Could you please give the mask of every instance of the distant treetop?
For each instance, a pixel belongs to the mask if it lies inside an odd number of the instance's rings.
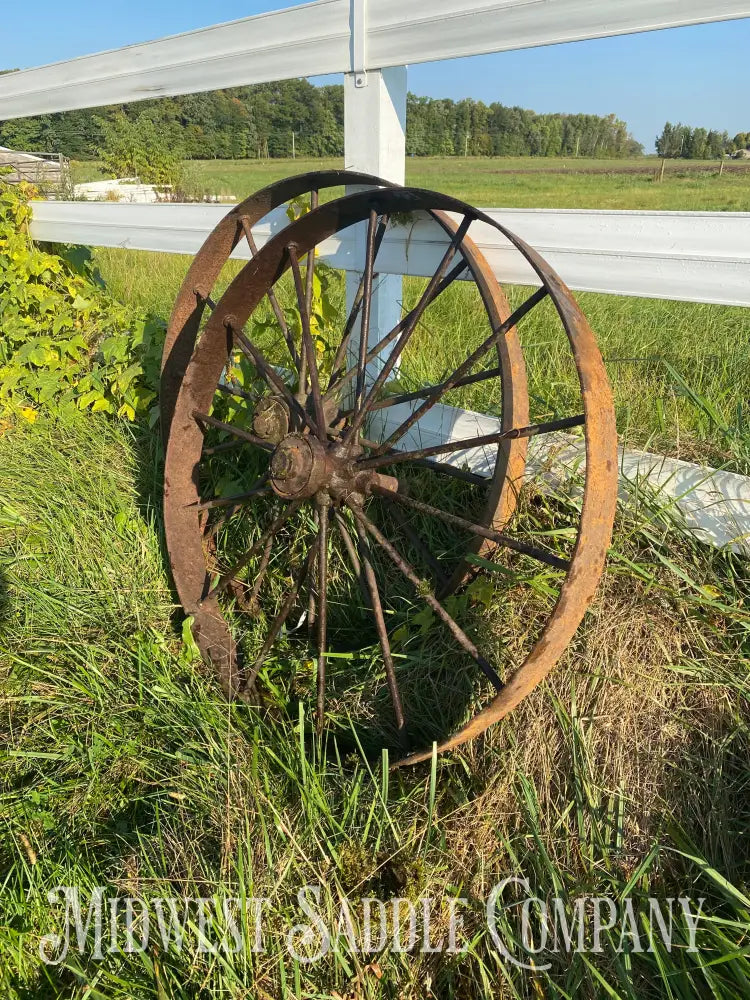
[[[667,121],[661,133],[656,139],[656,149],[658,154],[665,158],[702,159],[716,159],[732,153],[745,145],[738,141],[750,138],[747,133],[741,133],[730,141],[727,131],[710,130],[700,127],[694,128],[681,123],[673,124]]]
[[[115,131],[124,132],[123,118],[137,125],[139,135],[157,131],[162,141],[181,159],[289,157],[294,149],[297,155],[310,157],[343,155],[344,143],[343,86],[335,85],[318,87],[301,78],[285,81],[94,109],[84,109],[0,122],[0,144],[17,149],[54,151],[78,159],[97,158]],[[541,114],[522,108],[471,100],[435,99],[408,94],[406,148],[409,155],[549,156],[618,157],[642,154],[644,148],[631,137],[626,124],[614,115]]]

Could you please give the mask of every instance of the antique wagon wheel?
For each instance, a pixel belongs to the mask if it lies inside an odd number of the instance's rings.
[[[165,469],[165,526],[176,586],[185,611],[193,615],[202,654],[215,665],[229,695],[243,694],[253,684],[263,661],[309,581],[317,623],[317,718],[321,727],[325,705],[329,566],[335,533],[365,591],[378,634],[397,733],[403,747],[409,731],[391,651],[376,570],[390,566],[408,580],[496,690],[488,704],[438,748],[449,749],[478,734],[510,711],[553,667],[580,622],[601,573],[611,533],[616,495],[616,438],[609,388],[593,335],[566,286],[530,247],[486,216],[462,202],[431,192],[396,187],[361,192],[317,207],[273,237],[238,274],[213,308],[174,398]],[[528,656],[505,683],[438,598],[462,584],[479,544],[484,554],[499,546],[565,573],[555,608]],[[576,541],[570,558],[563,560],[543,546],[504,532],[515,507],[529,437],[582,425],[586,447],[585,485]],[[385,396],[388,379],[429,306],[457,278],[468,275],[477,287],[488,319],[489,333],[439,384]],[[380,244],[389,221],[428,212],[450,237],[439,265],[416,304],[387,335],[368,351],[370,305]],[[529,425],[524,369],[514,328],[545,297],[551,298],[568,339],[580,383],[583,412],[558,420]],[[352,310],[342,329],[324,388],[322,364],[311,333],[311,296],[316,246],[360,222],[366,225],[365,268]],[[494,378],[502,390],[502,431],[424,448],[393,449],[418,428],[420,418],[456,388]],[[497,228],[536,271],[542,286],[511,314],[490,269],[466,233],[474,220]],[[255,609],[271,563],[278,567],[279,550],[289,555],[292,580],[260,649],[246,655],[244,667],[224,614],[227,600]],[[391,513],[402,507],[457,530],[438,556],[410,533],[415,552],[443,581],[431,590],[377,523],[377,505]],[[468,517],[425,501],[440,497],[445,480],[479,478],[433,459],[478,446],[493,446],[496,466],[479,513]],[[286,368],[264,356],[244,324],[290,270],[300,314],[300,334],[296,339],[283,317],[280,323],[288,351]],[[240,495],[201,498],[203,470],[213,455],[231,449],[258,478]],[[246,537],[243,554],[228,565],[220,565],[205,544],[235,519],[248,520],[248,511],[259,529]],[[410,403],[402,421],[377,442],[362,436],[375,413]],[[234,384],[224,376],[236,355],[248,358],[265,395]],[[403,471],[416,466],[430,479],[421,499],[410,494]],[[242,413],[224,421],[215,416],[228,396],[242,400]],[[474,368],[496,350],[499,364],[474,372]],[[180,296],[196,298],[192,276]],[[406,763],[423,759],[430,751],[408,753]],[[207,436],[218,431],[226,439],[211,445]],[[369,367],[377,357],[382,362],[376,377]],[[444,212],[457,213],[461,222],[453,222]]]
[[[162,434],[166,443],[176,397],[188,363],[192,354],[206,307],[212,303],[212,294],[232,253],[242,241],[246,242],[253,257],[258,252],[251,228],[276,209],[302,196],[309,197],[311,207],[316,207],[320,191],[349,184],[383,187],[391,186],[387,181],[371,175],[341,170],[332,170],[306,173],[283,179],[255,192],[228,212],[210,234],[193,260],[176,299],[168,325],[162,357],[160,400]],[[279,319],[279,306],[271,289],[271,305]],[[281,316],[282,328],[286,324]]]

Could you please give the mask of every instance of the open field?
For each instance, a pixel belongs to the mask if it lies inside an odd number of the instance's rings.
[[[722,177],[716,162],[668,160],[663,183],[653,180],[661,162],[654,158],[627,160],[569,160],[537,158],[414,158],[407,158],[406,183],[433,189],[458,197],[480,207],[525,207],[732,211],[746,211],[750,206],[750,167],[734,162],[725,165]],[[185,166],[188,187],[198,193],[229,195],[239,199],[274,180],[308,170],[344,167],[343,159],[312,160],[298,159],[189,161]],[[97,162],[75,163],[72,172],[76,183],[101,177]]]
[[[619,509],[606,576],[576,637],[551,675],[517,710],[472,745],[409,770],[388,772],[389,758],[368,755],[356,704],[338,703],[338,740],[313,734],[314,682],[306,629],[285,636],[262,667],[269,698],[263,709],[223,702],[175,605],[164,547],[161,509],[162,457],[158,429],[88,414],[0,427],[0,993],[13,1000],[585,1000],[745,1000],[750,994],[750,580],[746,560],[699,545],[657,498],[642,494],[637,506]],[[750,310],[587,295],[577,296],[598,335],[613,386],[621,438],[629,443],[750,472]],[[750,176],[670,177],[661,185],[637,174],[553,174],[505,160],[409,162],[410,179],[483,204],[636,208],[746,208]],[[480,597],[463,600],[469,635],[506,672],[538,634],[557,595],[555,571],[500,557]],[[420,951],[421,921],[414,954],[358,952],[344,934],[312,963],[309,949],[324,948],[318,923],[306,947],[288,931],[311,920],[296,895],[304,885],[321,886],[315,909],[334,935],[344,900],[352,902],[355,944],[362,944],[361,896],[384,903],[431,898],[432,944],[446,934],[448,901],[459,899],[463,927],[453,953]],[[462,714],[472,676],[455,644],[400,591],[388,625],[401,630],[396,665],[426,726]],[[102,956],[79,955],[73,930],[67,955],[53,938],[45,945],[58,965],[40,962],[41,937],[61,932],[66,907],[46,900],[54,886],[80,886],[84,918],[93,887],[147,901],[153,944],[128,951],[122,910],[117,943],[110,950],[107,911]],[[467,286],[452,287],[437,302],[416,334],[400,374],[405,383],[435,382],[479,336],[478,307]],[[190,261],[185,257],[99,249],[94,260],[117,297],[165,317]],[[523,328],[535,419],[570,413],[574,380],[542,305]],[[330,659],[331,676],[385,682],[374,633],[353,580],[338,570],[332,619],[337,629],[357,632],[357,643]],[[577,507],[570,497],[532,494],[522,506],[514,531],[533,523],[557,555],[568,554]],[[200,163],[206,183],[242,194],[312,162]],[[213,900],[189,912],[183,949],[157,936],[159,896]],[[263,951],[255,952],[255,911],[240,923],[240,949],[221,910],[221,900],[263,898]],[[521,904],[528,894],[542,900],[571,927],[573,952],[545,928],[536,903],[525,926]],[[499,400],[488,383],[456,392],[450,401],[490,411]],[[508,885],[495,909],[497,937],[492,939],[486,903],[493,886],[506,879],[528,879]],[[692,938],[679,896],[704,913]],[[667,948],[650,901],[655,900],[674,934]],[[266,618],[243,624],[244,641],[257,641]],[[413,306],[422,283],[408,280],[404,306]],[[577,912],[585,915],[582,947],[572,931]],[[343,287],[333,281],[332,304],[343,308]],[[612,898],[618,915],[607,928],[609,910],[598,898]],[[136,905],[135,945],[146,921]],[[596,948],[594,909],[604,918]],[[528,290],[509,288],[512,304]],[[634,922],[621,918],[630,899]]]

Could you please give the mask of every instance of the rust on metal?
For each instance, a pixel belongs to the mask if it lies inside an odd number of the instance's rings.
[[[167,547],[181,606],[195,618],[196,639],[205,659],[215,667],[228,697],[247,697],[260,668],[298,601],[305,602],[317,645],[316,719],[323,726],[327,690],[329,549],[334,536],[340,538],[375,624],[398,740],[405,755],[395,766],[426,760],[431,750],[407,751],[409,718],[389,642],[385,602],[388,592],[378,581],[378,569],[390,563],[433,610],[455,642],[479,667],[496,691],[491,700],[464,726],[439,744],[439,751],[453,749],[502,718],[549,673],[578,627],[602,572],[614,518],[617,480],[616,435],[610,390],[594,336],[570,291],[535,251],[493,219],[458,200],[434,192],[396,187],[367,175],[330,171],[291,178],[258,192],[233,209],[214,230],[195,259],[175,303],[164,350],[161,401],[166,456],[164,501]],[[488,559],[499,545],[564,572],[557,602],[539,639],[517,669],[503,680],[476,643],[446,609],[443,599],[479,572],[474,554]],[[586,446],[583,499],[573,551],[566,560],[512,530],[530,437],[581,426]],[[383,396],[388,378],[430,306],[458,279],[471,280],[479,292],[490,334],[437,385]],[[427,212],[447,236],[445,253],[414,308],[371,347],[368,338],[378,253],[390,221]],[[579,379],[582,413],[542,423],[531,423],[524,361],[516,326],[546,297],[552,301],[567,336]],[[317,247],[323,242],[360,223],[364,232],[364,270],[337,345],[324,391],[312,332],[312,291]],[[455,388],[494,378],[499,385],[502,429],[496,433],[411,450],[396,447],[425,414]],[[495,466],[478,515],[459,515],[437,506],[428,486],[424,498],[412,497],[402,479],[404,468],[416,466],[428,476],[452,477],[476,486],[480,477],[440,461],[441,456],[485,444],[495,448]],[[226,614],[227,603],[250,591],[249,608],[257,612],[264,578],[297,545],[308,546],[249,671],[245,674]],[[435,594],[375,521],[380,500],[388,510],[400,506],[449,526],[461,540],[461,555],[453,563],[433,552],[400,511],[396,516],[416,552],[440,583]],[[486,260],[467,233],[475,220],[499,230],[538,275],[542,287],[513,312]],[[254,484],[230,497],[201,497],[201,464],[213,454],[246,455],[252,449],[265,469]],[[217,570],[215,550],[208,559],[204,540],[235,515],[257,519],[256,539],[231,567]],[[269,301],[290,360],[288,377],[263,354],[245,327],[264,298]],[[251,228],[272,209],[309,192],[312,209],[271,237],[261,249],[256,246]],[[372,413],[413,400],[417,404],[393,432],[374,442],[365,436]],[[246,355],[266,389],[252,393],[227,381],[226,369],[238,349]],[[221,295],[216,292],[224,263],[243,238],[252,255]],[[290,271],[300,324],[289,324],[274,287]],[[244,422],[213,416],[214,400],[234,395],[247,406]],[[320,204],[319,191],[343,185],[368,185],[366,190]],[[385,348],[391,348],[371,385],[365,378],[366,368]],[[308,504],[316,527],[311,540],[298,517]],[[356,548],[343,515],[347,509],[356,529]],[[207,430],[226,439],[205,444]]]
[[[282,397],[278,396],[264,396],[257,403],[253,417],[253,432],[260,438],[274,444],[278,444],[288,433],[290,425],[290,418],[289,409]]]

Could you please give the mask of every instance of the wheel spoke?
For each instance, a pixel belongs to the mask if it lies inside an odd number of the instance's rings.
[[[360,460],[357,464],[359,468],[371,469],[426,458],[433,455],[444,454],[499,443],[505,440],[531,437],[580,426],[586,422],[584,414],[557,420],[475,437],[446,442],[412,451],[389,451],[386,455],[379,454],[380,448],[370,457]]]
[[[427,397],[437,390],[457,388],[502,376],[502,368],[497,366],[467,376],[456,381],[451,386],[447,385],[447,380],[441,383],[424,387],[414,391],[389,395],[373,403],[369,406],[371,411],[387,408],[418,399]],[[353,409],[339,411],[338,419],[350,416]],[[380,443],[375,447],[380,447],[382,443]]]
[[[259,496],[266,495],[272,490],[268,483],[268,474],[264,474],[246,493],[229,497],[222,497],[195,504],[190,506],[196,506],[198,510],[207,510],[237,505],[241,505]]]
[[[501,533],[493,529],[478,525],[459,516],[449,513],[403,494],[385,489],[377,485],[372,485],[373,492],[386,499],[395,500],[412,509],[424,514],[433,516],[447,523],[461,528],[476,535],[489,539],[504,547],[530,556],[557,569],[567,571],[570,567],[569,561],[560,558],[545,550]]]
[[[465,482],[484,487],[488,486],[490,479],[449,464],[426,459],[411,459],[411,464],[447,475]],[[379,446],[379,442],[374,442],[362,437],[359,442],[366,448],[374,452]],[[402,453],[394,449],[388,453],[395,456]]]
[[[359,314],[364,295],[364,272],[360,277],[358,285],[349,315],[346,322],[341,340],[337,348],[332,365],[331,374],[326,392],[326,398],[339,379],[354,325]],[[376,258],[387,228],[389,216],[385,213],[380,220],[375,238],[374,257]],[[373,274],[373,281],[377,278],[377,274]],[[351,371],[356,373],[356,366]]]
[[[281,330],[291,356],[296,368],[299,374],[300,361],[293,338],[288,328],[284,314],[273,289],[271,287],[267,293],[267,298]],[[258,251],[252,232],[249,220],[246,216],[241,216],[242,228],[252,256],[256,256]]]
[[[356,376],[355,399],[355,411],[361,407],[364,396],[365,386],[366,357],[368,349],[374,263],[377,219],[377,210],[373,208],[370,212],[366,240],[365,269],[363,273],[363,296]]]
[[[298,571],[277,615],[270,627],[267,635],[247,675],[246,682],[246,687],[251,688],[254,684],[258,674],[269,652],[279,635],[294,605],[300,590],[310,569],[315,548],[313,544],[302,567]]]
[[[355,322],[359,316],[364,296],[364,275],[361,275],[360,280],[346,324],[340,341],[335,353],[328,385],[326,390],[325,397],[329,396],[342,374],[341,370],[345,360],[347,350]],[[352,370],[352,374],[356,374],[356,365]],[[373,280],[377,277],[374,273]]]
[[[193,291],[196,296],[204,305],[208,305],[212,313],[216,307],[216,302],[212,299],[210,295],[202,293],[200,289],[196,288]]]
[[[324,720],[325,702],[325,682],[327,638],[327,622],[328,528],[329,499],[325,497],[318,504],[319,514],[317,569],[318,591],[318,652],[317,675],[317,726],[318,734],[322,732]]]
[[[404,750],[408,750],[408,739],[402,701],[395,673],[385,621],[378,587],[370,556],[369,546],[365,531],[361,523],[357,521],[357,528],[361,562],[370,597],[370,601],[382,654],[389,691],[393,707],[399,741]]]
[[[258,349],[241,330],[236,329],[233,323],[236,317],[230,316],[225,319],[225,324],[244,353],[251,358],[258,372],[268,385],[276,389],[286,401],[290,409],[290,413],[294,412],[313,432],[315,428],[301,404],[293,395],[284,381],[267,361]]]
[[[322,402],[315,346],[312,337],[310,323],[310,314],[307,307],[300,269],[295,245],[288,245],[287,251],[293,276],[302,328],[303,355],[306,359],[312,393],[313,403],[318,436],[322,440],[326,440],[326,421]],[[301,384],[300,391],[305,393],[305,387]]]
[[[200,423],[228,432],[240,440],[245,441],[257,447],[270,452],[274,450],[274,445],[244,430],[233,425],[219,420],[207,414],[194,410],[192,414],[193,418]],[[210,449],[205,449],[205,453],[215,453],[222,446],[216,446]]]
[[[498,691],[502,689],[503,685],[495,670],[480,653],[472,641],[431,593],[425,591],[425,585],[408,562],[404,559],[360,508],[353,503],[349,503],[350,508],[358,522],[366,529],[399,570],[412,584],[416,589],[418,594],[448,627],[454,637],[465,651],[472,657]]]
[[[202,454],[208,456],[217,454],[240,447],[244,442],[242,439],[236,438],[233,440],[228,442],[224,442],[215,446],[205,447]]]
[[[477,362],[510,330],[549,293],[544,285],[532,295],[503,322],[454,372],[452,376],[436,387],[426,400],[411,413],[381,445],[379,452],[382,453],[394,444],[459,381],[468,374]]]
[[[246,553],[232,567],[229,571],[223,574],[215,586],[209,590],[201,602],[204,603],[214,597],[228,586],[236,576],[240,572],[248,565],[251,560],[266,544],[269,538],[274,536],[280,529],[301,506],[301,501],[293,501],[275,518],[270,527],[266,529]]]
[[[307,316],[311,323],[312,309],[313,287],[315,264],[315,246],[307,254],[305,282],[305,301]],[[313,189],[310,194],[310,210],[313,211],[318,207],[319,193],[317,189]]]
[[[213,541],[219,529],[231,520],[238,511],[235,507],[225,511],[222,514],[210,523],[207,520],[203,532],[204,538]]]
[[[427,469],[473,485],[486,488],[490,485],[491,479],[448,464],[425,459],[417,459],[412,462],[413,465]]]
[[[229,395],[235,397],[243,399],[249,402],[256,403],[258,398],[257,394],[253,394],[233,384],[226,384],[220,382],[217,386],[217,390],[225,395]]]
[[[398,324],[369,350],[365,360],[368,364],[403,332],[411,322],[415,314],[417,306],[400,320]],[[432,302],[467,269],[468,265],[462,260],[439,282],[432,299]],[[323,399],[328,400],[333,394],[338,392],[355,377],[357,368],[353,365],[334,382],[332,381]]]
[[[253,613],[256,609],[261,588],[267,572],[273,546],[273,536],[269,536],[266,541],[262,552],[260,564],[256,573],[252,588],[246,602],[248,609]]]
[[[317,544],[313,547],[313,554],[310,568],[308,594],[307,621],[308,632],[312,629],[316,621],[316,604],[315,589],[317,585],[316,579],[317,567],[318,547]],[[318,510],[314,509],[313,518],[315,526],[316,536],[319,529],[319,517]]]
[[[374,400],[391,372],[428,305],[433,301],[437,287],[456,253],[472,221],[472,216],[465,215],[442,258],[440,265],[430,280],[417,305],[412,312],[412,317],[401,334],[377,376],[366,398],[353,417],[344,437],[344,444],[348,444],[355,439],[366,417],[370,402]]]

